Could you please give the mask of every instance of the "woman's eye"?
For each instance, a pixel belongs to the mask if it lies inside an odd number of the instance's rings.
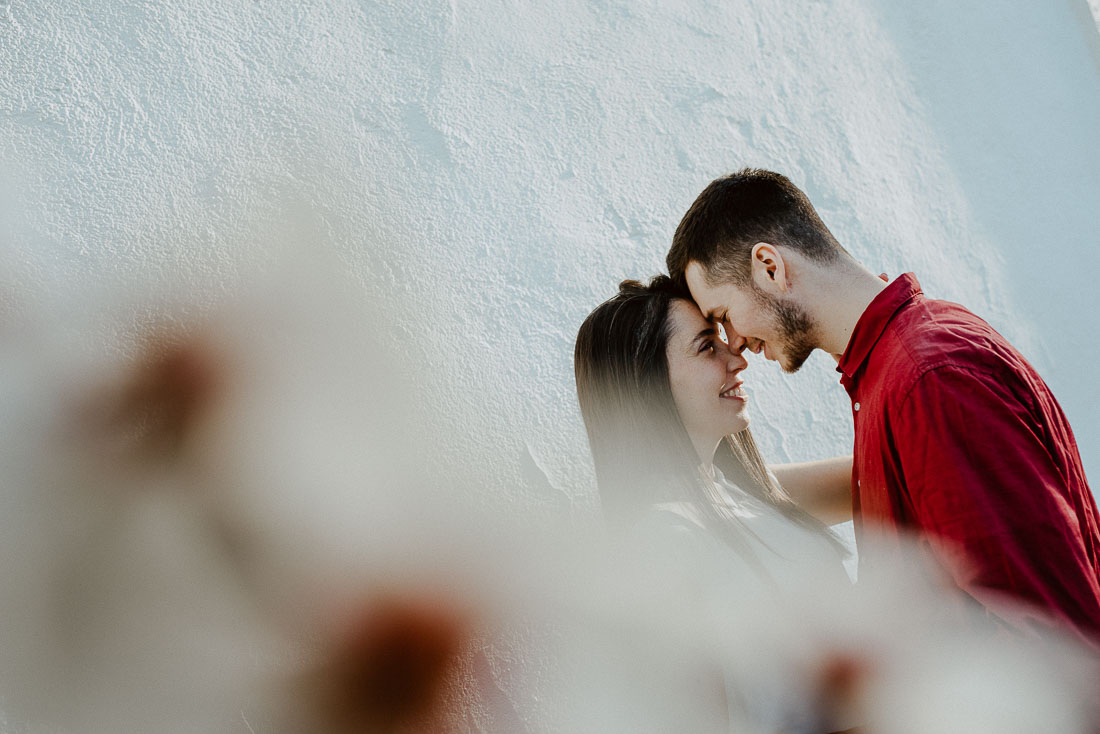
[[[702,344],[700,349],[700,353],[711,352],[714,350],[714,345],[713,341],[708,341]]]

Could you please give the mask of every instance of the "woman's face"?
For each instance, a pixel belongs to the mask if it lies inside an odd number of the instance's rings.
[[[669,317],[670,332],[667,348],[670,387],[677,410],[697,452],[704,461],[710,461],[721,438],[748,427],[748,419],[745,413],[747,398],[739,374],[748,365],[740,350],[735,353],[720,339],[715,325],[707,321],[693,303],[675,298],[670,305]]]

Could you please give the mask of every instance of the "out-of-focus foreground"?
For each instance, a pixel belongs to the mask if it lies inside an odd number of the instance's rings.
[[[843,245],[875,272],[916,272],[929,295],[963,302],[1017,344],[1056,390],[1093,474],[1100,458],[1100,383],[1090,374],[1100,355],[1095,318],[1095,203],[1100,197],[1097,29],[1082,0],[1000,4],[871,0],[644,3],[603,0],[485,3],[312,0],[308,3],[0,0],[0,713],[1,734],[51,732],[438,730],[504,732],[704,731],[722,716],[716,670],[729,680],[734,715],[812,730],[816,718],[871,723],[874,731],[1080,731],[1085,714],[1074,683],[1094,681],[1061,652],[1009,649],[938,625],[937,594],[915,582],[853,598],[809,588],[801,598],[769,603],[665,549],[602,537],[569,356],[580,321],[623,280],[660,271],[675,224],[707,181],[748,164],[784,172],[806,191]],[[828,357],[816,354],[794,380],[760,362],[747,371],[754,431],[769,461],[803,461],[851,451],[851,407]],[[281,249],[305,254],[281,269]],[[1035,246],[1057,241],[1057,259]]]
[[[858,724],[873,732],[1089,732],[1089,689],[1097,679],[1092,663],[1068,646],[996,640],[941,621],[941,593],[926,581],[899,576],[891,587],[853,593],[810,585],[794,598],[731,587],[721,574],[648,538],[611,538],[595,524],[527,518],[501,505],[468,506],[461,482],[477,481],[479,466],[439,465],[433,447],[448,439],[420,376],[440,364],[411,364],[382,302],[363,297],[334,271],[296,267],[217,304],[200,307],[178,294],[113,294],[10,310],[3,325],[0,553],[0,689],[10,732],[524,732],[819,731]]]

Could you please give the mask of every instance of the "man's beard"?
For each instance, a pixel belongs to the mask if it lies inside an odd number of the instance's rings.
[[[780,347],[780,366],[786,373],[793,373],[799,370],[816,347],[813,320],[806,311],[796,304],[777,298],[768,298],[768,304],[776,318],[776,324],[781,334],[783,343],[775,346]]]

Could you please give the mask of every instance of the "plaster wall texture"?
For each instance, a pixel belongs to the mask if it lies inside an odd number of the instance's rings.
[[[396,328],[411,340],[410,356],[431,374],[423,388],[451,439],[437,449],[439,460],[478,466],[491,486],[512,486],[515,506],[583,518],[595,507],[594,485],[572,382],[571,343],[588,310],[614,293],[618,280],[658,272],[677,221],[701,188],[714,177],[746,165],[776,168],[804,188],[840,241],[875,272],[917,272],[928,294],[964,303],[1007,335],[1040,368],[1071,418],[1090,474],[1100,471],[1100,390],[1092,376],[1100,355],[1092,280],[1099,271],[1096,216],[1100,198],[1100,64],[1096,26],[1086,0],[970,4],[840,0],[801,3],[613,0],[361,2],[259,3],[245,0],[176,3],[0,1],[0,154],[5,178],[4,271],[9,304],[46,295],[169,286],[210,300],[280,259],[270,241],[289,241],[336,258],[366,290],[387,295]],[[804,460],[848,451],[851,434],[847,401],[828,358],[818,354],[794,377],[756,359],[747,373],[757,437],[769,461]]]

